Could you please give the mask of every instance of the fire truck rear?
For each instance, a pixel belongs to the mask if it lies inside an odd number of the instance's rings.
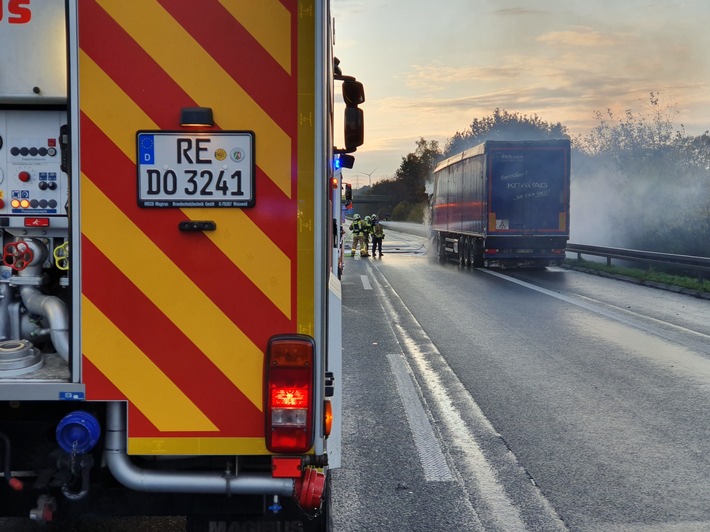
[[[364,91],[356,78],[342,75],[331,51],[331,19],[327,0],[245,1],[229,0],[65,0],[0,0],[0,315],[0,514],[56,522],[88,515],[186,515],[191,529],[230,529],[231,523],[282,521],[289,530],[327,529],[329,470],[340,464],[340,284],[338,272],[340,189],[334,163],[352,165],[352,154],[362,142]],[[342,89],[346,120],[340,148],[333,146],[334,88]]]

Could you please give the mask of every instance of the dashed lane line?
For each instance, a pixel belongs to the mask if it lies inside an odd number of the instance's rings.
[[[428,417],[417,392],[409,372],[409,367],[401,354],[388,354],[387,356],[394,376],[398,392],[400,396],[419,456],[426,481],[454,481],[455,477],[450,470]]]

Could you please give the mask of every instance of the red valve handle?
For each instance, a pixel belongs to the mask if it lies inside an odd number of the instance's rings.
[[[3,259],[4,264],[11,267],[16,271],[22,271],[31,263],[34,258],[34,252],[25,242],[19,241],[6,244],[4,248]]]

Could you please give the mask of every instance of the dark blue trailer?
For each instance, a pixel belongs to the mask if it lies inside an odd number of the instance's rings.
[[[442,161],[434,170],[434,190],[431,199],[431,234],[436,255],[442,260],[451,256],[466,266],[537,267],[562,264],[565,256],[564,251],[569,235],[570,145],[569,139],[544,141],[488,141]]]

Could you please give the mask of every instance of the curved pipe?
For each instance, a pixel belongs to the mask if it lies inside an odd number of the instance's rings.
[[[214,471],[190,472],[153,471],[137,467],[126,454],[126,416],[123,404],[116,402],[107,403],[107,419],[105,457],[108,468],[116,479],[126,487],[137,491],[152,492],[190,493],[246,494],[292,496],[294,492],[294,480],[289,478],[273,478],[269,474],[241,473],[235,477],[225,477],[223,473]]]
[[[0,340],[6,340],[10,339],[11,330],[10,325],[10,313],[9,309],[12,301],[12,290],[8,282],[0,282]]]
[[[68,312],[63,301],[59,297],[43,294],[37,287],[30,285],[24,285],[19,288],[22,301],[29,312],[45,317],[49,323],[50,338],[56,351],[65,361],[69,362],[69,321]],[[33,238],[27,238],[23,240],[29,247],[33,254],[33,258],[26,268],[18,272],[18,277],[29,278],[36,278],[39,285],[42,273],[42,266],[48,256],[47,246],[41,241]]]
[[[50,337],[56,351],[67,363],[69,359],[69,322],[67,309],[63,301],[56,296],[46,295],[40,292],[37,288],[30,286],[21,286],[20,293],[24,305],[29,312],[46,317],[49,323]]]
[[[23,488],[23,483],[18,479],[12,477],[10,464],[11,458],[11,443],[9,438],[4,433],[0,433],[0,439],[3,442],[5,447],[4,458],[2,466],[4,477],[10,487],[16,491],[21,491]]]

